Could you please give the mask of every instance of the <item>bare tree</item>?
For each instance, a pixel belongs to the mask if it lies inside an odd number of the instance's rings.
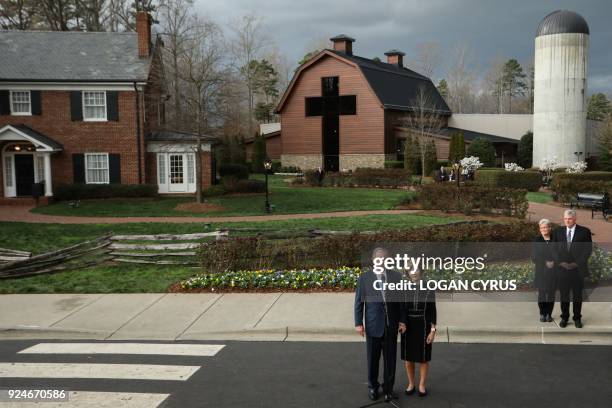
[[[434,137],[440,130],[443,124],[442,117],[439,112],[436,104],[431,93],[424,86],[420,86],[410,104],[410,113],[405,116],[401,119],[402,126],[408,127],[413,135],[419,139],[419,153],[421,160],[421,178],[426,175],[426,155],[428,147],[434,141]]]
[[[27,30],[32,28],[36,21],[39,11],[38,5],[36,0],[0,0],[0,28],[5,29]]]
[[[415,68],[416,71],[429,78],[432,78],[436,70],[440,64],[442,54],[440,48],[436,42],[427,42],[425,43],[421,43],[416,46],[417,49],[415,58],[411,62],[411,66]]]
[[[197,138],[195,149],[196,159],[196,199],[197,203],[202,203],[201,176],[201,164],[202,144],[204,133],[209,131],[212,111],[214,113],[214,102],[220,89],[223,79],[223,73],[221,69],[221,63],[223,55],[221,44],[221,32],[218,26],[210,21],[204,21],[194,16],[192,24],[194,28],[185,45],[185,50],[180,59],[180,79],[185,83],[185,91],[183,95],[187,109],[184,116],[194,121]]]
[[[233,24],[231,28],[233,35],[230,44],[230,50],[235,60],[235,67],[240,76],[243,80],[247,93],[248,114],[247,123],[248,133],[249,137],[253,136],[253,122],[254,100],[255,95],[254,88],[254,81],[256,73],[252,68],[251,62],[258,59],[264,50],[265,46],[265,37],[262,31],[261,22],[260,18],[252,14],[247,14]]]
[[[180,74],[179,69],[179,62],[182,56],[186,52],[185,46],[190,40],[194,26],[191,24],[195,21],[189,17],[192,10],[193,0],[163,0],[160,4],[159,8],[161,28],[161,32],[165,40],[165,44],[164,51],[169,61],[169,76],[171,83],[169,87],[173,90],[173,119],[172,123],[176,125],[182,123]]]
[[[451,62],[448,74],[448,78],[449,96],[448,100],[452,110],[456,113],[462,113],[469,112],[469,105],[473,98],[474,77],[473,73],[469,70],[469,48],[465,45],[458,45],[451,54]]]

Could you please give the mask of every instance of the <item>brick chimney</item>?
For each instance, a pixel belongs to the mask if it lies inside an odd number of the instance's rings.
[[[333,49],[336,51],[342,52],[348,55],[352,55],[352,43],[356,40],[344,34],[341,34],[329,39],[333,42]]]
[[[139,57],[144,58],[149,57],[151,50],[151,18],[149,14],[145,11],[138,11],[136,14],[136,29],[138,36],[138,47]]]
[[[393,49],[388,51],[383,54],[387,56],[387,63],[390,64],[395,65],[401,68],[403,67],[403,56],[405,56],[405,53],[396,49]]]

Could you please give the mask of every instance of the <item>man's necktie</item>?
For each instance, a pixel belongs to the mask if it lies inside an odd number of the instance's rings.
[[[572,230],[568,228],[567,231],[567,235],[566,239],[567,243],[567,248],[569,251],[571,244],[572,240],[572,236],[571,232]]]

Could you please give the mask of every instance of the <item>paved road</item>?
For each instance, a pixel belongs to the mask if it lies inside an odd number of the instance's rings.
[[[226,342],[222,349],[216,342],[198,343],[145,343],[128,347],[116,342],[71,342],[65,343],[34,341],[0,341],[0,388],[12,387],[67,388],[77,392],[72,405],[56,405],[60,407],[182,407],[359,407],[369,402],[366,397],[364,344],[358,343],[276,342]],[[435,347],[429,386],[430,395],[425,398],[400,396],[399,406],[408,407],[608,407],[612,397],[609,371],[612,360],[612,347],[595,346],[462,344],[440,344]],[[406,381],[404,370],[398,370],[398,392]],[[75,404],[79,398],[93,400],[92,405]],[[27,366],[35,363],[36,371],[28,373]],[[24,403],[12,406],[19,408],[30,407]],[[117,364],[123,364],[121,371],[112,368]],[[45,403],[44,408],[57,407]]]

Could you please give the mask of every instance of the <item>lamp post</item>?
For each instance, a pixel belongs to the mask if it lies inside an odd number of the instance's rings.
[[[263,164],[264,168],[265,178],[266,191],[265,208],[266,213],[270,213],[271,208],[269,200],[268,176],[268,175],[272,167],[272,163],[270,159],[266,159]]]

